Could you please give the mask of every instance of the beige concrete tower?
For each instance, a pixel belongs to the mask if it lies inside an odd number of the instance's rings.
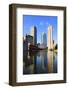
[[[37,30],[36,26],[32,26],[30,29],[30,35],[33,36],[33,44],[36,45],[37,43]]]
[[[53,50],[53,29],[52,25],[49,25],[48,28],[48,50]]]

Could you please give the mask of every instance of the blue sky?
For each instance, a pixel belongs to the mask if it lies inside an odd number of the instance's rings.
[[[23,23],[24,28],[23,26],[23,31],[24,37],[25,35],[30,33],[30,27],[32,26],[36,26],[37,28],[37,43],[41,43],[41,36],[43,32],[45,32],[47,37],[48,33],[48,26],[49,24],[53,26],[53,39],[55,42],[56,44],[57,42],[57,24],[58,20],[57,22],[57,16],[44,16],[30,15],[23,15],[23,21],[24,25]]]

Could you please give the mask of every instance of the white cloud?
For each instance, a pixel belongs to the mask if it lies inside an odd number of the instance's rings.
[[[45,23],[42,22],[41,21],[39,25],[43,25]]]
[[[46,25],[49,25],[48,21],[47,23],[46,21]]]

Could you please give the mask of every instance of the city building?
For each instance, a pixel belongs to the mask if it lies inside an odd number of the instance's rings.
[[[48,28],[48,50],[53,50],[53,29],[52,25],[49,25]]]
[[[29,43],[33,45],[33,36],[29,35],[26,35],[26,39],[28,42]]]
[[[47,42],[46,33],[44,31],[42,34],[42,42],[41,40],[42,43],[41,48],[46,48],[47,46]]]
[[[28,49],[28,41],[27,40],[23,38],[23,51],[27,51]]]
[[[30,29],[30,35],[33,36],[33,45],[37,45],[37,30],[36,26],[32,26]]]
[[[29,35],[26,35],[26,39],[28,42],[28,51],[31,44],[32,46],[33,44],[33,36]]]
[[[40,48],[40,43],[37,43],[37,47]]]
[[[23,50],[29,50],[29,46],[32,45],[33,45],[33,37],[29,35],[26,35],[23,39]]]

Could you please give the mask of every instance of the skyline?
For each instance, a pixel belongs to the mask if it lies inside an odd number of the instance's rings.
[[[51,25],[53,26],[53,39],[55,42],[56,44],[57,42],[57,16],[44,16],[30,15],[24,15],[23,18],[23,33],[24,37],[26,34],[30,35],[30,29],[32,26],[36,26],[37,28],[37,43],[41,43],[41,36],[43,32],[45,32],[47,37],[48,34],[48,26]],[[47,38],[47,39],[48,39],[49,38]]]

